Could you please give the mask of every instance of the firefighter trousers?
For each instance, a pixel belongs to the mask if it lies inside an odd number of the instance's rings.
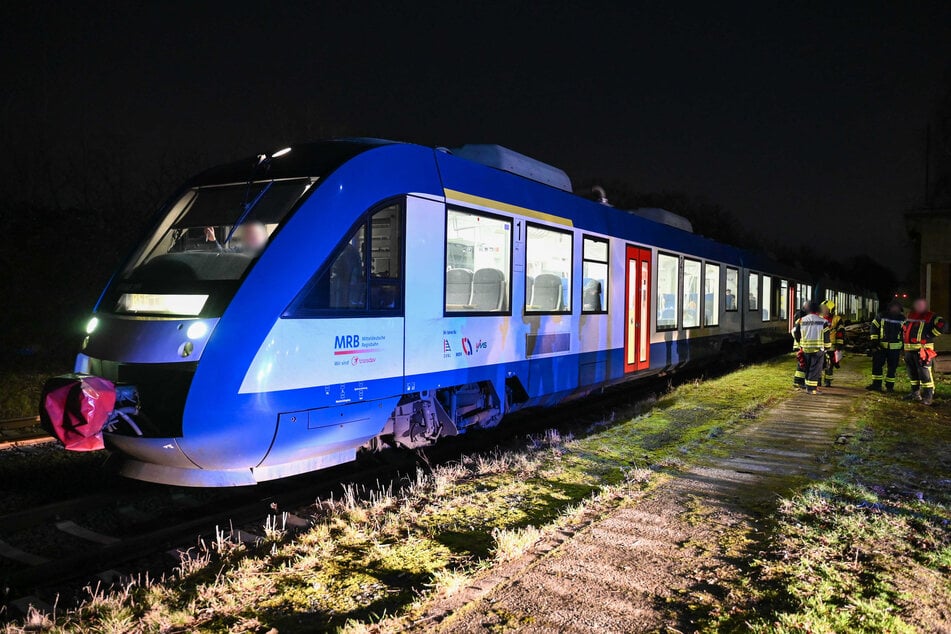
[[[805,384],[807,368],[807,363],[805,357],[797,354],[796,361],[796,370],[794,371],[793,384],[802,388]]]
[[[887,389],[891,390],[894,389],[897,368],[900,360],[902,351],[896,348],[883,348],[879,347],[872,352],[872,379],[874,384],[880,386],[883,380]]]
[[[805,384],[808,391],[815,391],[819,383],[822,378],[823,364],[825,357],[824,352],[820,351],[805,353],[806,374]]]
[[[932,361],[922,361],[918,350],[905,350],[905,361],[909,378],[911,382],[911,391],[916,393],[920,389],[923,397],[934,393],[934,383],[932,371]]]
[[[827,350],[824,354],[824,380],[826,385],[830,385],[833,377],[835,366],[835,357],[836,353],[835,350]]]

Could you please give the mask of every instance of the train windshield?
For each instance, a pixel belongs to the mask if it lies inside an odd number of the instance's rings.
[[[287,180],[195,188],[185,193],[176,203],[125,273],[124,278],[130,281],[159,281],[163,283],[199,281],[239,280],[254,258],[264,250],[273,232],[311,183],[311,179]]]
[[[174,204],[156,229],[142,245],[119,280],[119,291],[134,290],[134,294],[124,294],[117,303],[118,312],[168,312],[133,300],[151,296],[142,293],[186,293],[205,292],[225,301],[226,289],[233,290],[250,265],[266,247],[272,235],[297,202],[316,180],[311,178],[288,179],[192,188],[185,192]],[[188,314],[192,311],[172,311],[178,314]]]

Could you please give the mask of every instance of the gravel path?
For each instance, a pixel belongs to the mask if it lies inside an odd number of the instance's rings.
[[[429,620],[419,626],[446,632],[518,631],[531,632],[603,632],[692,631],[688,606],[701,596],[713,597],[723,610],[730,610],[728,591],[718,580],[742,574],[738,568],[758,540],[758,520],[773,508],[778,495],[827,471],[827,453],[847,425],[851,403],[863,393],[858,372],[845,368],[837,374],[836,386],[821,396],[798,394],[722,440],[727,448],[701,447],[700,465],[672,476],[635,504],[617,509],[574,535],[560,535],[561,543],[496,568],[464,590],[426,610]]]

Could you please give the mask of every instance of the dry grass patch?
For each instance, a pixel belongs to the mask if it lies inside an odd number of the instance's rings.
[[[492,550],[494,558],[500,562],[511,561],[519,558],[524,554],[541,539],[541,531],[533,526],[527,526],[523,528],[503,529],[499,528],[493,529],[492,534],[494,545]]]

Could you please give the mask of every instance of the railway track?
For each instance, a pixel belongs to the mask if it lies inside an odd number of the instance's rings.
[[[47,443],[55,440],[39,428],[40,420],[39,416],[23,417],[0,420],[0,450],[16,447]]]
[[[672,377],[658,377],[623,388],[613,388],[599,395],[551,409],[517,413],[497,428],[472,432],[461,437],[447,439],[426,452],[422,459],[409,452],[391,452],[318,472],[244,489],[187,489],[163,487],[135,481],[117,480],[113,489],[0,516],[0,562],[0,582],[7,590],[7,597],[21,597],[7,603],[21,611],[27,604],[42,605],[68,588],[75,590],[97,580],[111,581],[145,572],[141,566],[122,568],[130,562],[150,561],[146,569],[153,573],[171,569],[179,562],[167,554],[185,551],[202,538],[211,538],[223,527],[243,533],[246,540],[262,530],[267,518],[288,513],[287,528],[307,527],[314,503],[339,495],[342,485],[352,483],[370,488],[392,485],[395,490],[404,477],[413,474],[422,461],[427,466],[453,461],[466,454],[497,448],[525,447],[525,437],[552,429],[580,435],[596,423],[641,412],[646,398],[667,390]],[[676,383],[697,379],[697,371],[676,375]]]

